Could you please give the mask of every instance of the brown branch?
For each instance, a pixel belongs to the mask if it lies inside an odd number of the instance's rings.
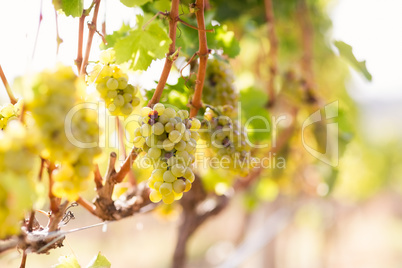
[[[125,161],[118,172],[117,173],[113,175],[113,180],[117,183],[118,183],[122,182],[125,176],[131,171],[134,160],[137,158],[138,154],[137,148],[134,147]]]
[[[9,98],[11,103],[13,104],[17,103],[17,100],[14,95],[8,82],[1,66],[0,64],[0,76],[2,81],[4,85]]]
[[[95,211],[95,206],[91,203],[81,197],[79,197],[76,201],[77,203],[88,211],[92,214],[96,216],[97,216],[96,212]]]
[[[23,252],[21,263],[20,266],[20,268],[25,268],[26,266],[27,254],[25,249]]]
[[[98,164],[95,164],[94,173],[94,180],[96,187],[97,190],[101,189],[103,186],[103,181],[102,177],[100,173]]]
[[[127,159],[126,149],[125,144],[125,135],[123,127],[118,116],[116,116],[116,123],[118,131],[119,137],[119,149],[125,159]],[[131,168],[129,172],[128,171],[128,176],[129,182],[132,186],[137,185],[137,182],[134,174]]]
[[[33,226],[35,219],[35,210],[32,210],[30,214],[29,220],[27,226],[27,228],[28,232],[32,232],[33,228]]]
[[[190,24],[179,18],[179,19],[177,20],[186,26],[199,31],[210,32],[215,32],[215,30],[213,29],[204,29],[198,28]]]
[[[200,61],[197,75],[194,95],[191,104],[190,117],[194,117],[197,115],[198,111],[202,106],[202,102],[201,100],[204,83],[206,73],[206,69],[209,52],[207,44],[206,31],[198,31],[199,43],[199,47],[198,54],[200,58]],[[197,0],[195,4],[197,9],[196,14],[198,28],[205,30],[204,13],[204,8],[205,4],[204,0]]]
[[[91,48],[93,37],[96,31],[97,24],[97,20],[100,4],[100,0],[94,0],[94,5],[95,7],[92,19],[92,21],[88,24],[89,30],[87,41],[86,49],[84,59],[82,63],[80,71],[80,75],[84,75],[88,62]]]
[[[307,5],[306,0],[298,0],[298,8],[297,17],[301,29],[302,37],[302,41],[303,55],[301,61],[302,72],[304,79],[304,89],[307,97],[307,101],[312,103],[316,102],[314,91],[315,85],[314,81],[313,60],[314,55],[313,54],[314,46],[313,48],[314,38],[314,31],[310,13]]]
[[[229,199],[225,196],[216,197],[216,206],[210,210],[201,212],[199,208],[206,199],[208,197],[202,185],[200,177],[196,176],[191,192],[183,196],[180,203],[181,203],[183,209],[181,223],[179,227],[178,238],[175,249],[173,259],[172,267],[177,268],[185,267],[186,257],[186,247],[189,239],[196,230],[200,226],[210,217],[218,214],[227,206]]]
[[[51,214],[49,220],[48,226],[49,232],[53,232],[54,231],[59,230],[59,224],[63,218],[64,216],[65,211],[68,205],[68,201],[65,201],[65,202],[57,207],[57,211],[56,212]]]
[[[275,20],[273,7],[272,0],[265,0],[265,13],[268,26],[268,37],[270,44],[270,48],[268,56],[269,56],[270,64],[269,68],[270,74],[268,84],[267,91],[269,98],[268,106],[270,107],[274,104],[276,95],[275,88],[275,78],[278,72],[278,38],[276,34],[275,27]]]
[[[83,59],[82,53],[83,47],[83,43],[84,27],[85,19],[87,15],[86,14],[85,10],[84,10],[82,15],[79,20],[79,27],[78,40],[78,44],[77,57],[75,61],[75,63],[77,66],[78,72],[81,72],[81,68]]]
[[[59,198],[55,196],[54,195],[52,191],[53,183],[53,176],[52,174],[53,172],[56,168],[54,164],[54,163],[49,162],[48,165],[49,183],[48,195],[50,202],[50,209],[52,213],[53,214],[57,214],[55,213],[59,212],[60,198]]]
[[[45,159],[41,157],[41,161],[39,173],[38,178],[39,181],[43,180],[42,179],[43,173],[46,161]]]
[[[158,103],[162,94],[171,69],[174,61],[177,57],[176,48],[176,30],[177,24],[179,17],[179,0],[172,0],[171,10],[169,14],[169,36],[172,42],[169,46],[169,51],[166,58],[162,73],[154,93],[151,99],[148,104],[149,107],[151,107],[155,104]]]

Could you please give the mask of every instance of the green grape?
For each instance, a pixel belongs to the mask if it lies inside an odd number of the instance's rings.
[[[238,93],[234,86],[234,76],[232,70],[230,69],[230,65],[221,60],[215,58],[208,60],[206,75],[203,90],[202,98],[202,102],[213,106],[221,106],[225,104],[231,105],[233,107],[237,107]]]
[[[176,130],[174,130],[170,132],[169,135],[169,140],[174,143],[178,143],[181,139],[182,136],[180,132]]]
[[[125,93],[123,96],[125,102],[129,102],[133,100],[133,95],[129,93]]]
[[[100,96],[105,102],[110,113],[117,116],[121,115],[128,116],[132,113],[134,108],[140,104],[140,99],[135,96],[138,92],[139,89],[128,83],[128,77],[117,65],[113,64],[115,53],[111,48],[102,52],[100,56],[100,63],[94,66],[93,71],[88,75],[87,80],[88,83],[94,83],[98,92],[99,92]]]
[[[117,91],[113,90],[108,90],[107,95],[108,98],[112,99],[116,97],[117,97],[118,93]]]
[[[125,101],[122,95],[117,95],[113,102],[114,102],[114,104],[118,107],[120,107],[124,105]]]
[[[186,182],[180,179],[178,180],[176,180],[173,184],[173,188],[174,192],[179,193],[181,193],[185,190],[186,186]]]
[[[163,115],[163,114],[165,110],[165,108],[163,104],[159,103],[158,103],[154,105],[153,109],[158,112],[159,117],[160,116]]]
[[[228,163],[228,165],[220,165],[223,167],[242,176],[246,176],[249,171],[248,161],[250,160],[250,149],[246,142],[246,133],[237,120],[232,120],[227,114],[232,114],[233,108],[225,105],[225,107],[207,108],[204,115],[204,119],[201,125],[203,130],[201,138],[208,144],[210,145],[208,149],[212,155],[213,154],[219,157],[221,163]],[[188,143],[187,151],[191,153],[196,143],[196,139],[192,139],[192,141]],[[193,135],[196,137],[198,133]]]
[[[162,194],[157,190],[152,190],[150,193],[149,197],[152,202],[157,203],[161,201],[162,199]]]
[[[0,130],[1,130],[5,129],[8,123],[14,120],[18,120],[19,116],[21,115],[23,104],[22,100],[18,100],[18,102],[14,105],[9,103],[3,106],[0,106]]]
[[[176,176],[174,175],[173,174],[170,170],[168,170],[164,172],[163,176],[163,180],[166,182],[171,183],[175,181],[176,180]]]
[[[123,114],[126,115],[130,115],[133,110],[133,105],[130,103],[125,103],[120,109]]]
[[[176,144],[174,148],[178,151],[182,151],[185,150],[187,143],[183,140],[180,141],[180,142]]]
[[[152,132],[156,135],[160,135],[164,133],[165,129],[164,125],[162,123],[158,122],[156,123],[152,126]]]
[[[39,135],[35,129],[26,129],[17,119],[8,123],[7,128],[0,132],[0,227],[0,240],[12,235],[18,235],[21,230],[19,223],[24,217],[25,212],[32,208],[34,202],[37,194],[34,181],[37,177],[37,169],[38,159],[37,155]],[[10,111],[14,113],[14,107],[9,106],[13,109]],[[6,112],[3,111],[3,115],[7,115]]]
[[[140,148],[146,153],[144,158],[152,159],[154,168],[147,185],[152,189],[150,199],[154,202],[159,202],[161,197],[164,204],[169,204],[182,197],[182,193],[189,190],[195,177],[190,166],[195,160],[194,156],[196,145],[196,140],[191,138],[192,136],[197,137],[194,133],[198,130],[197,125],[201,126],[199,120],[188,118],[189,112],[181,110],[177,112],[172,108],[167,108],[162,104],[159,103],[154,105],[153,109],[149,107],[142,108],[140,112],[140,117],[138,120],[140,127],[135,130],[133,142],[136,147]],[[160,194],[154,193],[155,190]],[[195,124],[192,124],[194,120]]]
[[[168,107],[170,108],[166,108],[164,111],[164,115],[166,115],[170,120],[170,118],[174,118],[176,115],[176,111],[172,108]]]
[[[128,83],[128,81],[126,77],[119,77],[117,80],[118,84],[118,88],[123,90],[127,87]]]
[[[150,158],[155,159],[159,158],[161,154],[161,150],[157,148],[150,148],[148,152],[149,153],[147,153]]]
[[[60,66],[54,72],[46,71],[38,74],[33,86],[33,92],[32,99],[27,101],[27,110],[30,111],[40,134],[39,140],[43,147],[40,153],[42,157],[58,165],[58,168],[53,172],[54,183],[52,191],[57,197],[66,197],[71,201],[76,200],[80,192],[84,191],[89,186],[95,158],[99,155],[101,151],[99,147],[95,145],[88,148],[82,144],[97,144],[98,138],[99,128],[96,122],[98,115],[89,109],[80,109],[74,112],[70,120],[66,120],[73,107],[82,102],[81,97],[85,89],[85,83],[73,73],[71,67]],[[48,89],[46,91],[40,90],[44,88]],[[70,135],[65,131],[69,129]]]
[[[175,200],[175,196],[173,192],[170,193],[162,196],[162,199],[165,204],[170,204],[174,202]]]
[[[116,80],[118,79],[110,78],[109,78],[106,83],[107,88],[110,90],[116,90],[118,88],[119,84],[120,83]]]
[[[177,164],[175,165],[173,165],[171,169],[171,173],[176,177],[181,177],[183,176],[185,171],[185,167],[183,165]]]

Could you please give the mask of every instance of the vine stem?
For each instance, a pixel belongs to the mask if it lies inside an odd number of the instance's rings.
[[[97,216],[97,214],[96,214],[94,205],[81,197],[79,197],[76,201],[77,205],[78,204],[95,216]]]
[[[125,160],[126,158],[127,160],[127,156],[125,144],[125,138],[126,138],[124,129],[122,124],[118,116],[116,116],[116,126],[118,131],[119,141],[119,149]],[[129,183],[133,186],[137,185],[137,183],[133,170],[128,171],[128,175]]]
[[[80,75],[83,75],[85,72],[86,67],[88,63],[90,53],[93,37],[96,31],[97,23],[97,19],[101,0],[94,0],[94,5],[95,7],[94,12],[91,23],[89,25],[89,31],[87,41],[86,49],[85,54],[80,70]]]
[[[198,111],[202,106],[202,102],[201,100],[204,83],[206,72],[206,68],[209,52],[207,44],[207,40],[206,36],[204,16],[204,10],[205,4],[204,0],[197,0],[195,4],[197,9],[196,16],[198,28],[203,30],[198,30],[199,44],[199,49],[198,54],[200,61],[196,81],[195,90],[191,105],[190,113],[190,117],[194,117],[197,115]]]
[[[81,72],[81,68],[83,59],[82,53],[83,47],[83,40],[84,30],[85,16],[86,18],[85,10],[84,10],[82,15],[79,20],[79,27],[78,40],[78,44],[77,57],[75,61],[75,63],[77,66],[78,72]]]
[[[52,193],[53,181],[53,172],[56,168],[54,164],[50,162],[48,165],[49,183],[48,195],[50,202],[50,209],[52,213],[53,214],[57,214],[55,213],[59,212],[60,198],[58,198]]]
[[[267,92],[269,97],[269,101],[268,106],[272,106],[274,104],[276,96],[275,87],[275,78],[278,72],[278,38],[276,34],[275,27],[275,20],[273,7],[272,0],[265,0],[265,10],[266,20],[268,24],[268,37],[270,44],[270,49],[268,54],[270,61],[269,72],[270,70],[270,78],[268,83]]]
[[[176,53],[176,33],[177,23],[179,19],[179,0],[172,0],[171,10],[169,14],[169,36],[172,42],[169,46],[169,51],[166,57],[162,73],[154,93],[151,99],[148,104],[148,107],[152,107],[154,104],[158,103],[160,99],[162,94],[172,67],[174,61],[177,57],[179,53]]]
[[[118,183],[122,182],[126,174],[131,171],[131,169],[133,162],[136,158],[138,155],[137,150],[138,149],[134,147],[130,153],[125,160],[125,161],[118,172],[114,174],[113,173],[113,178],[116,183]]]
[[[1,66],[0,64],[0,76],[2,81],[4,85],[9,98],[11,103],[13,104],[17,103],[17,100],[14,95],[8,82]]]
[[[303,55],[301,61],[302,72],[305,82],[304,88],[307,96],[307,101],[311,102],[315,102],[316,98],[313,91],[314,87],[313,55],[314,30],[312,25],[311,16],[307,5],[306,0],[299,0],[299,5],[297,17],[300,27],[302,35],[302,41]]]
[[[21,268],[25,268],[26,266],[27,254],[25,250],[24,249],[21,262],[20,267]]]

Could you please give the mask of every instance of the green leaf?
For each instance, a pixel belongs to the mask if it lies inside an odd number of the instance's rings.
[[[120,0],[120,2],[128,7],[141,6],[147,3],[153,1],[151,0]]]
[[[106,49],[114,46],[117,41],[128,35],[131,28],[128,24],[123,23],[122,27],[118,30],[113,32],[113,34],[105,36],[105,41],[106,39],[107,44],[102,43],[101,45],[101,49]]]
[[[139,15],[137,16],[138,24],[138,28],[130,31],[127,36],[116,41],[114,48],[116,52],[116,62],[121,63],[126,62],[131,60],[131,68],[135,70],[146,70],[154,59],[163,58],[168,51],[168,48],[171,41],[166,32],[155,22],[151,22],[144,30],[142,29],[143,17]]]
[[[269,139],[272,130],[270,126],[269,113],[265,108],[267,101],[267,94],[260,90],[253,88],[249,88],[244,90],[240,91],[241,107],[242,116],[245,123],[245,127],[247,128],[248,136],[251,142],[255,143]]]
[[[169,0],[159,0],[155,1],[153,5],[155,8],[156,9],[160,11],[169,11],[171,6],[171,1]]]
[[[190,94],[190,91],[185,84],[185,80],[181,77],[180,76],[177,83],[173,85],[169,84],[166,84],[165,88],[161,96],[160,102],[163,103],[169,103],[180,109],[184,109],[186,110],[188,109],[187,105],[189,101],[188,98]],[[155,91],[155,89],[151,89],[153,90],[147,90],[145,94],[145,98],[147,101],[151,99]]]
[[[81,268],[77,260],[74,255],[71,255],[67,256],[62,256],[58,258],[59,263],[51,267],[56,268]]]
[[[353,51],[352,47],[344,42],[340,41],[335,41],[334,44],[336,46],[339,51],[340,55],[346,59],[351,65],[353,67],[358,71],[359,71],[364,75],[366,79],[370,81],[372,80],[372,76],[368,70],[367,69],[366,65],[366,61],[358,61],[354,55],[352,49]]]
[[[60,9],[64,12],[66,16],[81,17],[81,16],[83,12],[84,0],[53,0],[53,4],[54,4],[56,10],[60,10]]]
[[[89,264],[88,264],[87,268],[109,268],[111,267],[111,263],[109,262],[105,256],[104,256],[99,252],[97,256],[93,258]]]
[[[236,57],[240,52],[240,48],[239,43],[236,39],[233,31],[228,31],[228,29],[227,25],[223,25],[215,28],[215,33],[207,33],[207,40],[209,40],[209,48],[222,49],[223,49],[223,53],[232,58]]]

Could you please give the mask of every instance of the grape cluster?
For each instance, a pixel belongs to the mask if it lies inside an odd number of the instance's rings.
[[[37,141],[37,137],[33,132],[28,134],[28,132],[19,121],[15,120],[10,122],[5,130],[0,132],[0,223],[0,240],[10,235],[18,234],[20,230],[18,223],[24,218],[24,212],[31,208],[34,202],[36,195],[35,187],[33,179],[36,174],[35,165],[35,161],[40,159],[34,155]]]
[[[231,119],[233,112],[233,107],[226,105],[225,106],[214,108],[209,106],[205,111],[200,132],[202,138],[208,146],[208,150],[212,152],[212,154],[217,156],[221,162],[221,167],[235,172],[243,176],[247,175],[249,170],[250,148],[246,141],[247,137],[247,133],[237,120]]]
[[[59,197],[66,197],[70,200],[75,200],[80,192],[86,188],[91,177],[94,159],[101,151],[97,145],[99,128],[96,122],[96,113],[77,104],[83,104],[77,96],[81,96],[85,88],[85,83],[76,76],[70,67],[59,66],[55,72],[45,71],[39,74],[33,86],[33,97],[27,104],[27,108],[32,112],[32,116],[41,134],[41,143],[45,146],[41,152],[42,157],[51,161],[58,165],[58,169],[53,172],[54,184],[52,190],[55,195]]]
[[[171,204],[173,201],[181,198],[183,193],[191,190],[191,185],[195,178],[192,168],[192,164],[195,160],[194,154],[196,150],[197,142],[199,135],[197,131],[201,125],[199,119],[189,119],[189,113],[185,110],[180,110],[176,112],[173,108],[166,108],[163,104],[159,103],[154,105],[153,109],[146,107],[142,108],[139,120],[140,127],[135,130],[133,144],[138,148],[142,148],[146,154],[143,160],[149,160],[153,165],[154,169],[148,183],[149,186],[152,190],[150,194],[150,200],[155,203],[161,200],[166,204]]]
[[[14,120],[18,119],[22,111],[22,108],[23,104],[22,100],[18,100],[18,102],[17,103],[13,105],[14,104],[9,103],[1,107],[0,108],[0,130],[2,130],[6,128],[8,122]]]
[[[92,71],[88,76],[88,82],[96,84],[96,88],[102,98],[106,103],[107,108],[112,115],[123,115],[127,116],[131,114],[134,108],[140,104],[140,99],[136,95],[138,92],[138,88],[128,83],[128,75],[122,71],[118,65],[112,64],[114,61],[114,50],[109,49],[102,52],[100,56],[100,62],[96,65],[94,67]]]
[[[234,76],[228,64],[221,60],[215,58],[208,60],[203,90],[202,101],[207,104],[214,106],[220,106],[225,104],[230,105],[233,107],[237,107],[238,94],[233,84],[234,82]]]

